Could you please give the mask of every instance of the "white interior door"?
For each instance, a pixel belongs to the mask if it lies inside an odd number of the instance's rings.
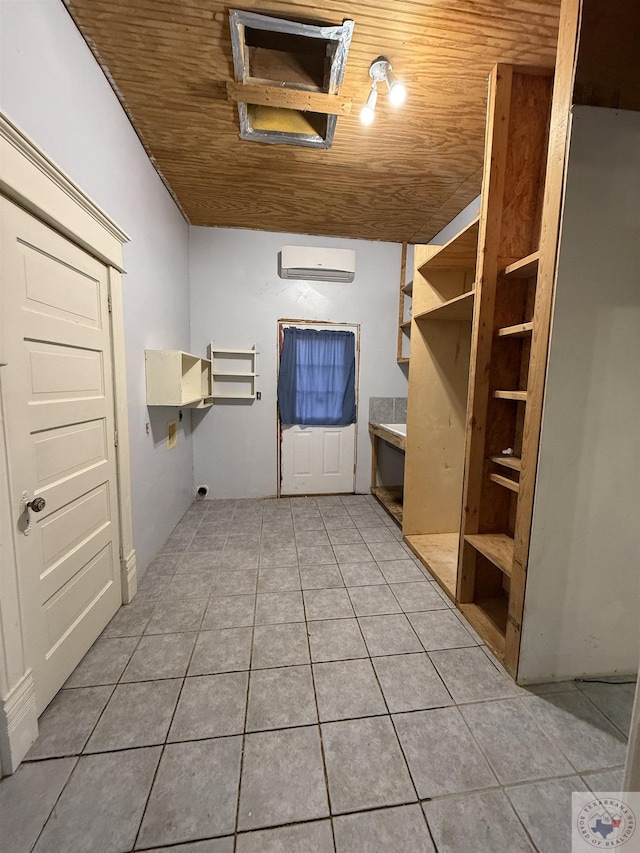
[[[356,423],[346,426],[304,426],[294,425],[281,427],[280,459],[281,477],[280,495],[284,496],[299,495],[353,493],[355,489],[356,444]],[[358,360],[359,346],[357,326],[340,325],[304,324],[304,328],[352,331],[356,336],[356,401],[358,398]],[[300,323],[289,325],[301,327]],[[287,324],[281,324],[285,329]]]
[[[119,545],[110,323],[108,310],[108,272],[105,266],[3,197],[0,201],[2,252],[2,349],[4,364],[0,369],[3,417],[5,421],[14,530],[25,632],[25,655],[34,675],[38,713],[44,709],[120,605]],[[24,510],[25,499],[42,498],[43,505]]]

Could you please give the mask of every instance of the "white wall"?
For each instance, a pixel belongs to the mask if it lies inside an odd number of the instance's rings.
[[[640,263],[640,113],[581,107],[574,110],[559,258],[523,627],[519,677],[529,681],[570,678],[586,674],[636,673],[640,648]]]
[[[181,516],[192,497],[192,446],[187,411],[176,449],[167,453],[163,440],[167,420],[176,410],[153,410],[150,416],[145,403],[144,348],[189,348],[188,268],[188,227],[158,177],[108,83],[60,0],[0,0],[0,109],[20,127],[130,235],[131,241],[123,251],[128,275],[123,279],[131,452],[134,538],[139,568],[144,568]],[[152,424],[151,435],[144,433],[147,420]]]
[[[358,428],[357,491],[367,492],[370,485],[370,443],[367,424],[368,400],[369,396],[407,396],[406,372],[396,362],[398,296],[401,248],[398,244],[240,230],[193,227],[191,231],[191,337],[193,353],[204,353],[210,340],[223,347],[247,347],[258,344],[258,386],[263,398],[251,405],[218,403],[205,413],[194,413],[194,485],[208,484],[214,497],[274,496],[277,488],[276,433],[277,320],[281,318],[356,323],[361,324],[360,401]],[[281,280],[277,273],[278,251],[290,244],[356,249],[356,272],[354,283],[346,284]]]
[[[455,236],[473,220],[479,215],[481,204],[481,195],[479,195],[471,202],[459,213],[439,232],[429,242],[429,244],[438,245],[443,245]]]

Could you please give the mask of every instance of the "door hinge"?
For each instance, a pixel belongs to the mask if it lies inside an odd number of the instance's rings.
[[[114,430],[114,446],[117,447],[118,445],[118,431],[116,430]]]
[[[108,294],[107,298],[108,310],[109,313],[112,313],[112,299],[111,294]]]

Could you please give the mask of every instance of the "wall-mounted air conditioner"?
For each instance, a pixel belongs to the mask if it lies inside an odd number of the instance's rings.
[[[350,282],[354,281],[356,253],[352,249],[335,249],[295,246],[284,246],[279,256],[279,276],[284,279],[297,279],[317,281],[340,282]]]

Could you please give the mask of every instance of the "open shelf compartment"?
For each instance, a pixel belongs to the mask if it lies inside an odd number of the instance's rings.
[[[423,274],[427,270],[461,268],[475,268],[477,251],[479,227],[479,216],[473,219],[468,225],[446,243],[440,246],[429,244],[416,247],[416,268]]]
[[[198,405],[211,394],[211,362],[189,353],[177,350],[145,350],[145,366],[147,406],[185,406]]]
[[[406,543],[425,566],[449,598],[455,602],[459,539],[459,532],[415,535],[404,536]]]
[[[455,320],[467,322],[471,322],[473,314],[474,292],[468,291],[445,302],[439,305],[421,312],[415,315],[415,321],[432,320],[438,320],[442,321]]]

